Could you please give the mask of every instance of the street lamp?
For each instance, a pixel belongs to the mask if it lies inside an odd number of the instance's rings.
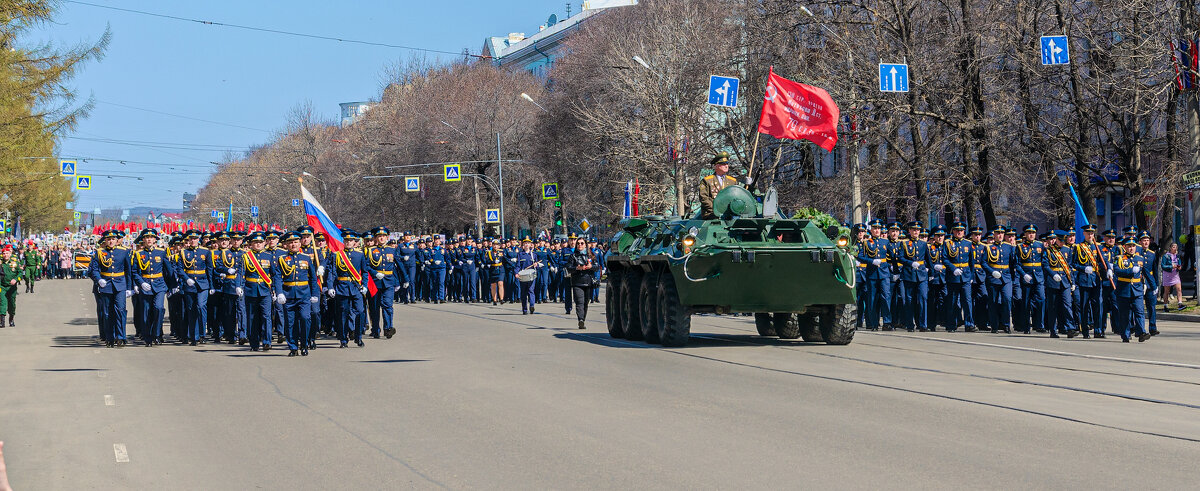
[[[850,153],[850,161],[849,166],[851,174],[852,210],[852,218],[855,224],[862,221],[862,207],[861,186],[859,174],[859,154],[857,132],[856,126],[851,132]],[[853,52],[849,44],[839,35],[824,23],[816,18],[815,14],[804,5],[798,6],[806,15],[815,20],[818,24],[846,47],[847,51],[848,81],[850,79],[850,98],[852,106],[856,103],[855,76]],[[853,114],[851,120],[853,125],[858,125]]]
[[[549,111],[545,108],[539,104],[530,96],[524,92],[519,95],[523,98],[533,104],[544,112],[549,113]]]
[[[643,67],[647,69],[651,69],[650,65],[639,56],[637,55],[636,55],[632,57],[632,59]]]

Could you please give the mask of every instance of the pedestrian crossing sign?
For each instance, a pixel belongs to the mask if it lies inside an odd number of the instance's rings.
[[[406,192],[420,192],[420,179],[417,175],[413,177],[405,177],[405,188]]]
[[[447,182],[461,181],[461,169],[460,164],[446,164],[444,167],[444,180]]]
[[[91,178],[89,174],[88,176],[82,175],[78,175],[76,178],[76,189],[81,190],[91,190],[91,184],[90,186]]]
[[[217,215],[217,223],[224,223],[225,221],[225,213],[223,212],[218,212]]]
[[[559,198],[557,183],[544,183],[542,187],[542,195],[543,199],[555,199]]]
[[[60,163],[60,173],[62,176],[69,177],[76,175],[76,161],[70,160],[61,160]]]
[[[78,221],[79,220],[81,219],[81,213],[77,211],[75,212],[74,213],[74,220]]]
[[[491,224],[500,223],[500,209],[487,209],[485,219],[486,223]]]

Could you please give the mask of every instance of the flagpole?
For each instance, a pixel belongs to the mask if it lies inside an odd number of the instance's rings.
[[[752,177],[752,175],[756,158],[757,149],[759,144],[759,139],[762,133],[756,131],[756,135],[753,146],[752,155],[750,161],[747,177]]]

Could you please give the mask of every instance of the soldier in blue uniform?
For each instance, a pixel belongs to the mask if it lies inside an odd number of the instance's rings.
[[[908,224],[908,237],[900,243],[899,262],[901,279],[904,283],[904,310],[900,322],[910,332],[917,330],[922,332],[926,331],[927,315],[928,283],[928,244],[919,238],[920,231],[922,226],[920,221],[913,221]]]
[[[155,229],[147,228],[140,233],[137,241],[142,247],[131,254],[131,270],[132,282],[137,288],[137,294],[134,301],[140,316],[139,322],[142,327],[142,341],[146,347],[156,343],[161,344],[162,330],[161,320],[165,297],[168,290],[166,279],[171,268],[166,252],[157,246],[158,234]]]
[[[1143,329],[1145,313],[1144,304],[1145,282],[1143,278],[1143,271],[1147,265],[1145,258],[1137,253],[1138,243],[1131,237],[1125,237],[1122,242],[1122,253],[1117,256],[1109,277],[1116,280],[1115,295],[1117,299],[1117,307],[1114,322],[1119,324],[1118,330],[1123,342],[1129,342],[1132,335],[1136,334],[1139,342],[1144,342],[1152,336]]]
[[[901,266],[900,259],[902,237],[900,223],[892,222],[888,228],[888,260],[891,277],[892,288],[891,301],[892,323],[884,325],[882,331],[888,331],[903,327],[902,320],[905,314],[905,292],[904,283],[900,277]]]
[[[856,329],[863,329],[868,314],[867,303],[868,296],[867,292],[866,271],[867,263],[856,257],[855,278],[854,284],[856,295],[857,308],[856,313]],[[853,244],[860,255],[864,242],[868,239],[868,234],[863,224],[854,224],[852,228],[852,234]]]
[[[945,268],[945,295],[944,321],[948,332],[955,332],[959,325],[963,325],[966,332],[976,331],[973,316],[973,301],[971,289],[974,275],[971,243],[964,238],[966,227],[962,222],[954,222],[951,228],[951,237],[945,240],[941,247],[942,257],[942,264]]]
[[[1059,238],[1066,235],[1066,231],[1054,230],[1047,235],[1044,250],[1043,273],[1046,297],[1045,316],[1045,327],[1050,333],[1050,338],[1058,338],[1060,333],[1065,333],[1070,339],[1079,334],[1075,327],[1072,307],[1073,300],[1072,293],[1075,287],[1070,264],[1067,258],[1071,250],[1059,244]]]
[[[473,239],[468,238],[465,245],[460,252],[462,263],[461,268],[463,272],[463,295],[467,303],[471,303],[479,301],[479,281],[478,269],[480,262],[480,252]]]
[[[398,270],[403,272],[398,279],[400,284],[399,299],[406,304],[411,303],[416,301],[416,288],[417,260],[416,255],[418,248],[413,242],[413,237],[409,234],[404,234],[404,240],[397,245],[395,253]]]
[[[988,276],[987,282],[989,297],[989,325],[993,334],[1002,329],[1007,333],[1011,333],[1010,314],[1012,300],[1013,272],[1015,264],[1015,254],[1013,246],[1004,241],[1006,228],[999,226],[993,230],[993,244],[985,246],[983,267]]]
[[[331,254],[325,269],[327,275],[324,284],[328,286],[326,292],[334,301],[333,306],[338,338],[340,342],[340,348],[346,348],[351,337],[359,348],[365,345],[362,340],[365,327],[360,321],[365,306],[364,299],[368,291],[367,280],[376,272],[370,267],[367,257],[358,249],[360,238],[355,231],[346,229],[341,232],[346,247],[344,252]]]
[[[526,238],[522,241],[522,249],[516,254],[517,261],[514,268],[514,279],[520,287],[519,295],[521,300],[522,310],[522,314],[530,314],[535,313],[536,293],[535,288],[536,280],[523,281],[518,278],[518,274],[522,271],[529,269],[536,271],[539,265],[530,239]]]
[[[984,267],[986,259],[987,242],[991,242],[991,237],[984,237],[984,231],[982,227],[976,226],[970,228],[970,252],[972,271],[971,302],[976,330],[989,330],[990,315],[989,314],[990,300],[988,292],[988,274]]]
[[[1075,276],[1074,283],[1079,294],[1078,309],[1075,310],[1077,323],[1084,338],[1090,338],[1093,333],[1099,338],[1103,337],[1102,311],[1103,291],[1102,284],[1109,281],[1103,276],[1104,269],[1101,264],[1101,246],[1095,240],[1096,226],[1089,224],[1082,228],[1084,240],[1071,248],[1070,263]]]
[[[1116,245],[1117,238],[1115,230],[1109,229],[1103,233],[1103,242],[1100,246],[1098,257],[1100,264],[1104,269],[1105,276],[1109,280],[1102,283],[1102,290],[1101,315],[1099,324],[1100,334],[1097,338],[1102,338],[1105,325],[1109,325],[1114,334],[1119,334],[1118,330],[1120,324],[1114,317],[1117,306],[1116,290],[1117,286],[1110,273],[1114,263],[1120,254],[1120,246]]]
[[[425,262],[429,277],[430,300],[433,303],[445,303],[446,297],[446,271],[448,258],[444,247],[440,238],[436,238],[426,254],[426,258]]]
[[[267,241],[263,256],[270,259],[273,265],[276,258],[285,251],[279,243],[282,234],[274,229],[263,233]],[[272,327],[275,343],[280,344],[284,342],[284,323],[283,306],[273,301],[272,304]]]
[[[1036,240],[1037,226],[1031,223],[1025,226],[1023,230],[1023,239],[1016,247],[1018,271],[1020,282],[1022,307],[1018,315],[1015,315],[1014,323],[1017,330],[1026,334],[1030,334],[1030,329],[1040,333],[1045,331],[1043,325],[1044,315],[1043,306],[1045,299],[1043,269],[1045,250],[1044,244]]]
[[[492,242],[490,250],[484,252],[483,257],[483,264],[486,269],[488,274],[486,282],[488,286],[489,296],[493,305],[503,304],[505,300],[504,284],[505,282],[503,276],[506,269],[504,268],[505,257],[499,240],[495,238]]]
[[[430,302],[429,291],[429,272],[427,263],[429,250],[429,244],[427,240],[423,238],[417,241],[417,250],[414,257],[417,259],[417,281],[413,284],[416,291],[415,295],[417,299],[426,303]]]
[[[266,236],[260,232],[254,232],[248,238],[250,247],[242,253],[240,265],[242,282],[240,293],[243,297],[247,310],[248,339],[252,351],[270,351],[272,342],[272,305],[278,305],[272,302],[274,295],[274,285],[279,283],[278,269],[273,267],[274,254],[266,250]]]
[[[891,274],[888,256],[889,241],[882,237],[882,222],[877,219],[871,222],[869,235],[859,244],[858,255],[858,261],[865,265],[863,290],[865,298],[864,306],[865,324],[868,329],[873,330],[879,329],[881,317],[883,325],[887,326],[892,323],[891,302]]]
[[[926,265],[928,273],[927,325],[930,332],[936,331],[937,322],[945,321],[947,316],[946,297],[946,277],[945,252],[944,248],[946,235],[946,229],[939,224],[931,232],[927,246],[927,258]],[[953,324],[946,324],[947,330],[952,330]]]
[[[167,309],[167,314],[170,324],[170,334],[174,340],[181,341],[185,339],[187,330],[182,291],[182,279],[178,276],[179,266],[179,255],[183,248],[184,239],[182,233],[177,232],[172,234],[168,240],[167,263],[163,269],[164,276],[169,292],[166,299]],[[157,341],[161,344],[163,340],[161,336]]]
[[[193,346],[205,341],[205,333],[207,322],[209,290],[214,285],[211,250],[199,245],[201,234],[197,231],[192,231],[186,236],[187,246],[180,252],[176,275],[183,280],[182,289],[187,329],[184,341]]]
[[[129,250],[119,245],[120,233],[115,230],[105,231],[101,238],[101,246],[96,249],[95,256],[86,274],[94,283],[94,290],[98,304],[97,310],[100,314],[99,321],[103,339],[107,347],[122,346],[127,344],[125,332],[126,290],[132,286],[129,282]]]
[[[233,252],[229,235],[224,232],[218,232],[215,236],[218,248],[212,251],[213,257],[215,283],[212,288],[215,292],[210,294],[209,301],[217,305],[216,313],[217,317],[213,332],[214,343],[224,340],[230,344],[238,342],[237,305],[239,297],[237,293],[241,279],[239,264],[240,254]]]
[[[1148,327],[1148,334],[1152,336],[1159,334],[1156,321],[1157,292],[1160,284],[1159,273],[1157,266],[1159,264],[1158,256],[1150,247],[1152,238],[1148,232],[1141,232],[1138,237],[1138,245],[1145,264],[1142,269],[1145,286],[1144,291],[1144,301]]]
[[[396,249],[388,246],[386,241],[391,232],[385,227],[377,227],[370,232],[375,240],[375,245],[367,249],[367,259],[372,270],[377,288],[377,292],[370,300],[371,337],[379,340],[381,331],[389,340],[395,333],[393,326],[393,313],[394,295],[398,286],[401,267],[396,260]]]
[[[320,290],[316,282],[319,267],[311,256],[301,252],[300,234],[294,232],[290,232],[281,239],[286,248],[284,253],[277,256],[272,265],[275,273],[281,280],[275,284],[276,303],[283,306],[284,314],[284,330],[289,349],[289,356],[307,356],[309,345],[309,328],[312,306],[318,303]]]
[[[306,225],[297,228],[296,231],[300,236],[301,252],[309,256],[317,266],[317,277],[313,280],[317,283],[313,286],[317,294],[318,301],[310,306],[311,310],[308,325],[308,349],[315,349],[316,336],[322,331],[324,317],[319,293],[323,287],[322,282],[325,275],[324,264],[327,257],[326,253],[315,244],[315,229],[311,226]]]

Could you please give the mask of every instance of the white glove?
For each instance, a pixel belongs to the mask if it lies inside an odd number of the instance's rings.
[[[1058,282],[1062,281],[1062,278],[1060,274],[1054,274],[1052,278],[1053,278],[1054,281]]]
[[[236,273],[236,270],[233,268],[228,268],[226,271],[226,273],[231,275]]]
[[[179,287],[175,287],[175,288],[171,290],[172,295],[173,294],[177,294],[181,291]]]
[[[942,272],[945,268],[945,266],[941,264],[936,264],[934,267],[935,270],[940,272],[941,270]]]
[[[550,267],[551,272],[556,273],[557,273],[558,269],[557,267],[552,267],[554,266]]]
[[[873,259],[872,261],[872,265],[877,266],[878,266],[883,263],[882,259]]]
[[[195,279],[188,278],[186,281],[187,286],[193,286],[197,283],[193,280]]]
[[[408,261],[409,260],[409,256],[405,255],[407,256],[402,256],[402,258],[404,261]]]
[[[1095,272],[1095,269],[1091,266],[1086,266],[1084,269],[1085,273],[1087,274],[1091,274]]]
[[[244,296],[244,289],[241,287],[236,287],[235,290],[236,293],[239,297]]]
[[[325,274],[325,270],[323,266],[318,266],[317,269],[317,274],[318,276],[322,276]]]
[[[125,293],[127,297],[131,297],[133,295],[133,291],[131,290],[126,290]]]
[[[1107,271],[1107,278],[1112,279],[1114,276],[1114,274],[1112,270],[1111,269]]]
[[[1132,269],[1132,273],[1135,274],[1136,274],[1140,273],[1141,269],[1139,266],[1134,266]]]
[[[746,176],[745,179],[745,184],[748,186],[753,184],[753,178],[749,176]]]
[[[892,277],[892,281],[899,281],[900,277],[898,274],[893,274]]]
[[[326,293],[330,298],[334,298],[336,295],[336,290],[331,288],[326,291]]]
[[[151,289],[151,285],[147,282],[143,282],[140,286],[146,293],[150,293]]]
[[[216,291],[215,289],[211,289],[208,291],[209,295],[213,295],[217,292]]]
[[[360,293],[364,294],[364,295],[368,293],[368,291],[367,287],[363,286],[365,287],[360,287]]]
[[[108,283],[106,279],[100,278],[97,282],[97,286],[101,288],[102,288],[106,287]]]
[[[406,282],[402,284],[403,289],[404,288],[408,288],[410,285],[410,283]]]
[[[282,294],[278,294],[275,298],[276,303],[281,305],[285,304],[287,300],[286,295]]]
[[[378,272],[375,274],[375,278],[378,279],[382,280],[384,278],[384,274],[380,272]]]
[[[1076,289],[1076,285],[1072,285],[1071,287],[1071,291],[1074,292]]]
[[[313,297],[310,297],[310,303],[311,303],[315,304],[319,302],[319,297],[315,296],[311,296]]]
[[[999,279],[1002,277],[1002,273],[999,271],[993,271],[992,274],[993,278]]]
[[[962,274],[962,269],[960,268],[956,268],[953,270],[953,274],[956,276],[961,276]]]
[[[401,288],[402,287],[398,286],[394,288],[394,292],[399,292],[399,291]]]
[[[914,269],[918,269],[920,266],[919,262],[914,261],[911,263],[911,267]]]
[[[1031,282],[1033,278],[1032,276],[1028,274],[1024,274],[1023,277],[1022,277],[1025,282]]]

